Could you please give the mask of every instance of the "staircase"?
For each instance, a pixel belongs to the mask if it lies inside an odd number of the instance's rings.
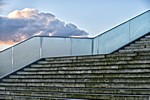
[[[37,62],[19,70],[1,79],[0,86],[0,99],[5,100],[58,100],[81,99],[90,99],[113,100],[150,100],[150,36],[149,34],[145,36],[112,54],[102,55],[77,56],[67,57],[63,57],[45,58],[38,61]]]

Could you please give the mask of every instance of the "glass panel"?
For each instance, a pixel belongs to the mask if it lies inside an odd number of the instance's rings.
[[[72,54],[73,56],[78,55],[91,55],[92,53],[92,39],[82,39],[72,38]]]
[[[99,54],[107,54],[112,52],[122,46],[129,42],[129,22],[125,23],[115,28],[114,29],[107,32],[99,36],[98,45],[99,45],[98,49],[99,47]]]
[[[147,12],[131,20],[130,21],[123,24],[105,33],[104,33],[96,38],[94,40],[94,53],[96,53],[98,51],[99,54],[107,54],[112,52],[127,44],[149,32],[150,32],[150,11]]]
[[[12,48],[11,48],[9,49],[8,49],[0,53],[0,77],[1,77],[8,74],[8,73],[12,72]]]
[[[14,54],[13,52],[14,58],[14,70],[18,69],[19,68],[23,67],[31,63],[32,63],[40,58],[40,37],[35,37],[33,38],[28,40],[14,47]]]
[[[62,38],[48,37],[43,37],[42,40],[42,56],[43,58],[47,57],[51,57],[64,56],[68,56],[72,53],[70,52],[71,50],[70,38]]]
[[[143,35],[149,32],[150,32],[150,11],[146,13],[137,17],[130,21],[130,40],[132,41],[137,38],[138,38]]]

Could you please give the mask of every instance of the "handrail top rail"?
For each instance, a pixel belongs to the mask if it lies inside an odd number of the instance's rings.
[[[32,36],[35,37],[42,37],[55,38],[67,38],[80,39],[93,39],[95,37],[84,37],[80,36],[82,37],[78,36],[69,36],[71,37],[63,36],[46,36],[42,35],[44,36],[38,35],[36,36]],[[32,38],[32,37],[31,36],[31,38]]]
[[[91,37],[72,37],[58,36],[42,36],[38,35],[40,36],[36,35],[38,36],[34,36],[20,42],[14,45],[12,45],[12,46],[5,49],[1,51],[0,52],[0,53],[12,48],[13,47],[14,47],[23,43],[33,38],[39,37],[43,37],[54,38],[63,38],[76,39],[94,39]]]

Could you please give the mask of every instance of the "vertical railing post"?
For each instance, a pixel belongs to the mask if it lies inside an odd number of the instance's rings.
[[[14,47],[12,47],[11,52],[12,57],[11,60],[12,68],[12,72],[14,69]]]
[[[98,39],[97,42],[97,46],[98,44],[97,49],[97,54],[99,54],[99,46],[100,48],[99,43],[99,37],[96,39]]]
[[[42,51],[43,53],[42,49],[43,51],[42,46],[42,37],[40,37],[40,47],[39,54],[40,52],[39,56],[40,54],[40,60],[42,57]]]
[[[92,38],[92,44],[91,51],[91,55],[95,54],[94,53],[94,38]]]
[[[128,33],[129,37],[129,42],[131,38],[131,36],[130,32],[131,34],[130,29],[130,20],[128,21],[129,23],[129,35]]]
[[[72,38],[70,38],[70,56],[72,56]]]

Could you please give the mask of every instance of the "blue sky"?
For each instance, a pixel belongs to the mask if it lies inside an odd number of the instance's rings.
[[[3,9],[1,13],[1,15],[5,16],[9,13],[13,11],[18,9],[31,8],[37,9],[42,12],[50,13],[54,14],[57,18],[64,22],[68,23],[72,23],[76,25],[79,28],[84,30],[89,33],[90,36],[94,36],[100,34],[100,33],[109,29],[133,17],[149,9],[150,9],[150,0],[6,0],[5,2],[6,4]]]
[[[0,50],[4,49],[14,44],[26,39],[35,35],[39,35],[60,36],[60,35],[65,36],[84,36],[88,35],[93,37],[124,22],[150,9],[150,0],[2,0],[5,5],[1,8],[3,8],[0,12]],[[33,12],[36,17],[37,18],[32,18],[34,17],[32,14]],[[21,16],[17,14],[21,12]],[[24,9],[26,8],[31,8],[29,9]],[[15,10],[19,10],[20,11],[15,11]]]

